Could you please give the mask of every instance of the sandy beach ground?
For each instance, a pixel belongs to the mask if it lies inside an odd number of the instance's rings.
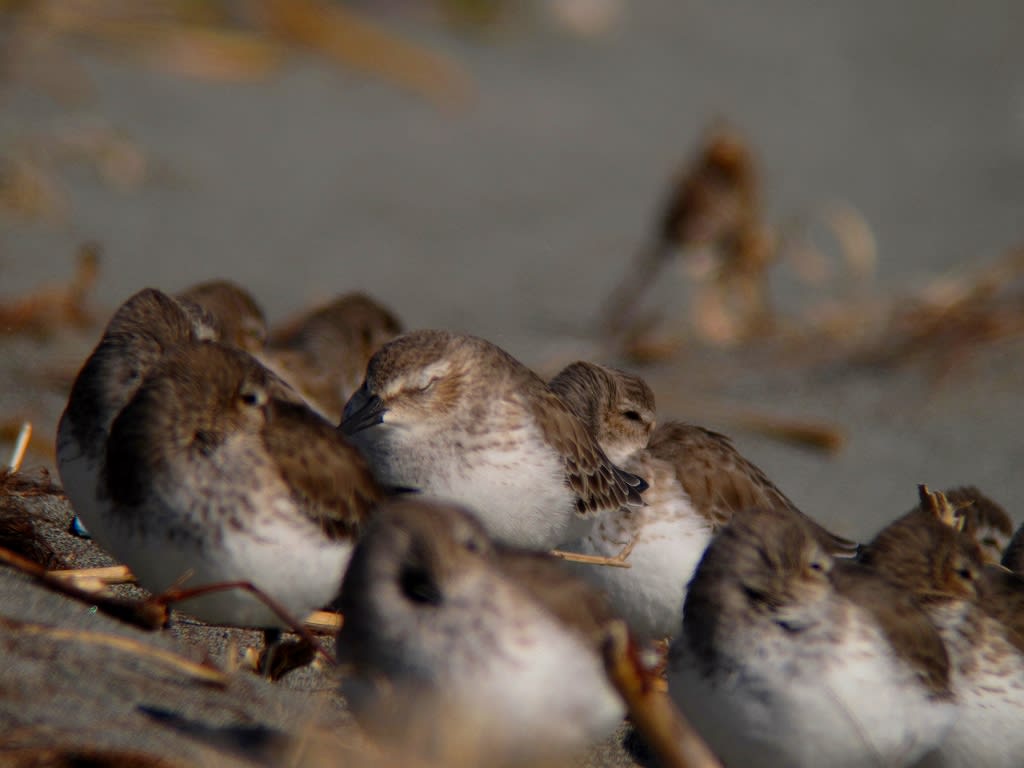
[[[777,226],[841,200],[859,211],[878,244],[873,297],[883,301],[911,293],[946,269],[974,269],[1024,242],[1024,54],[1017,41],[1024,6],[990,1],[957,13],[930,3],[650,2],[625,5],[615,26],[594,40],[577,37],[554,24],[542,9],[485,34],[462,34],[384,3],[374,11],[382,25],[456,59],[473,81],[473,95],[462,107],[440,108],[376,78],[332,65],[307,52],[289,56],[279,71],[247,82],[216,82],[163,72],[79,39],[58,37],[34,52],[13,48],[14,26],[1,27],[8,63],[0,83],[0,157],[30,157],[70,135],[112,137],[143,159],[111,183],[92,162],[62,156],[45,160],[57,202],[50,214],[31,220],[0,209],[0,301],[71,274],[76,247],[88,239],[102,245],[101,269],[93,300],[101,315],[144,285],[176,290],[203,279],[229,276],[254,291],[273,321],[338,292],[362,288],[394,308],[409,327],[444,327],[489,337],[540,370],[598,353],[595,325],[600,306],[646,237],[670,179],[714,120],[726,120],[744,137],[758,158],[767,220]],[[808,366],[755,347],[732,351],[690,345],[675,358],[636,370],[649,378],[659,398],[659,414],[719,426],[806,511],[842,534],[863,538],[913,504],[920,481],[938,487],[975,483],[1021,520],[1024,343],[1012,336],[996,344],[965,348],[942,380],[918,364],[881,369],[839,364]],[[46,742],[136,746],[206,765],[228,753],[147,708],[156,703],[192,724],[293,730],[311,706],[330,730],[346,720],[319,673],[305,673],[277,688],[238,673],[225,691],[196,692],[144,663],[91,649],[31,641],[0,628],[0,724],[27,746]],[[0,420],[32,419],[38,431],[28,465],[51,464],[52,435],[67,393],[58,383],[79,366],[101,330],[97,327],[48,337],[0,337]],[[699,408],[710,401],[835,424],[847,435],[843,450],[830,456],[780,443]],[[0,613],[7,618],[51,625],[136,634],[0,569]],[[229,631],[183,628],[148,642],[186,650],[198,641],[223,661]],[[53,541],[79,565],[98,554],[59,533],[69,509],[31,502],[52,524]],[[809,288],[790,281],[778,285],[779,307],[807,301]],[[40,87],[47,71],[79,86],[58,99]],[[656,291],[667,300],[682,292],[680,272],[669,270]],[[629,761],[625,752],[612,746],[594,757],[597,765]]]

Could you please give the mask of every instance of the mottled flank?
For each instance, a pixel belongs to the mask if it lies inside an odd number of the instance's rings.
[[[878,625],[895,654],[910,666],[923,687],[939,698],[952,698],[949,658],[942,640],[913,596],[908,592],[894,587],[879,575],[855,563],[838,561],[832,572],[832,583],[836,593],[865,610]]]
[[[263,348],[267,338],[267,326],[264,311],[251,293],[234,282],[227,280],[214,280],[194,285],[177,295],[178,299],[198,306],[212,317],[218,330],[218,337],[224,343],[232,344],[251,353],[257,352]]]
[[[647,488],[646,480],[626,472],[612,464],[582,422],[563,405],[555,394],[537,389],[530,403],[536,421],[548,443],[564,458],[567,481],[577,498],[576,503],[577,511],[582,514],[591,513],[606,509],[615,509],[625,505],[642,505],[641,493]]]
[[[995,618],[1006,628],[1009,641],[1024,655],[1024,576],[999,566],[987,565],[984,570],[984,579],[981,591],[981,604],[986,613]]]

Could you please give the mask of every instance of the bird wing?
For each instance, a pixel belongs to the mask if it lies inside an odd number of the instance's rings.
[[[282,478],[291,490],[298,506],[333,539],[355,537],[367,519],[369,509],[383,496],[363,458],[332,425],[301,404],[275,400],[268,404],[268,419],[275,420],[274,428],[263,432],[264,445],[277,464]]]
[[[762,470],[742,456],[727,436],[698,426],[679,422],[668,422],[658,427],[652,436],[647,449],[652,456],[668,462],[675,468],[677,480],[690,498],[695,509],[707,518],[715,530],[727,524],[738,510],[769,507],[788,510],[807,521],[815,537],[831,554],[851,556],[859,549],[857,543],[833,534],[802,513],[789,498],[778,489]]]
[[[538,388],[530,403],[545,440],[564,458],[567,483],[575,494],[578,514],[585,515],[604,509],[614,509],[625,505],[640,506],[644,503],[640,495],[648,487],[645,480],[614,465],[607,457],[584,425],[554,393],[541,383],[543,390]]]

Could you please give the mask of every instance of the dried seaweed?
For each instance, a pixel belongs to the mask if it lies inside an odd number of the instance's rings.
[[[68,37],[96,43],[105,51],[131,57],[147,65],[186,76],[219,80],[243,80],[263,77],[279,68],[290,48],[315,52],[342,66],[379,77],[441,106],[461,106],[473,95],[472,79],[456,61],[387,31],[358,12],[327,0],[242,0],[238,2],[193,2],[189,0],[93,0],[87,3],[54,3],[43,0],[25,0],[17,3],[0,4],[0,11],[14,17],[14,45],[23,37],[33,41],[45,36]]]
[[[0,157],[0,210],[13,217],[33,221],[60,221],[65,218],[69,207],[68,195],[51,167],[46,163],[31,157],[10,154]]]
[[[39,468],[29,472],[14,472],[4,469],[0,469],[0,497],[6,495],[29,496],[53,496],[62,498],[66,497],[62,487],[52,482],[49,472],[46,468]]]
[[[226,686],[228,680],[224,673],[207,663],[199,663],[162,648],[155,647],[126,636],[79,629],[65,628],[20,621],[7,617],[0,616],[0,627],[22,635],[32,635],[60,641],[66,641],[102,645],[127,653],[149,658],[201,682],[221,687]]]
[[[250,593],[271,610],[293,632],[331,665],[336,667],[337,661],[332,653],[328,651],[305,625],[291,614],[282,604],[264,591],[249,582],[238,581],[212,584],[187,589],[174,587],[146,601],[156,606],[164,606],[212,593],[234,590],[242,590]]]
[[[0,490],[0,546],[25,558],[45,569],[51,569],[64,567],[63,561],[40,534],[33,516]]]
[[[677,176],[664,207],[658,215],[650,244],[645,247],[606,303],[603,315],[603,330],[621,352],[636,362],[650,362],[676,356],[686,336],[680,329],[665,329],[658,311],[641,312],[641,303],[668,263],[678,257],[686,265],[690,291],[689,333],[710,346],[727,347],[754,340],[775,338],[826,314],[821,307],[831,305],[823,284],[830,275],[841,293],[850,294],[850,287],[868,284],[874,273],[876,254],[873,233],[853,206],[838,204],[828,205],[808,220],[790,221],[782,235],[772,231],[762,212],[760,182],[753,153],[738,135],[721,127],[710,132],[691,163]],[[780,313],[772,296],[771,276],[785,265],[802,284],[813,287],[810,296],[814,303],[806,318]],[[839,269],[830,269],[825,254],[812,243],[807,231],[819,222],[834,239],[839,251]]]
[[[75,273],[69,281],[59,284],[45,285],[18,299],[0,304],[0,334],[31,334],[39,336],[50,336],[65,328],[89,328],[95,323],[95,315],[89,305],[90,297],[98,276],[100,248],[96,243],[86,243],[79,248]]]
[[[54,575],[44,567],[10,550],[0,547],[0,562],[16,569],[32,577],[39,583],[60,594],[87,604],[112,617],[143,629],[152,631],[162,627],[167,623],[168,613],[165,605],[151,601],[140,601],[108,596],[83,589]]]
[[[0,468],[0,499],[10,496],[51,496],[64,497],[63,489],[51,481],[49,471],[41,466],[29,472],[22,472],[21,467],[33,435],[32,422],[22,421],[20,422],[0,423],[0,440],[12,439],[15,444],[7,468]]]
[[[669,768],[721,768],[721,764],[700,736],[677,710],[666,694],[658,690],[655,676],[644,667],[624,623],[615,621],[609,626],[603,647],[604,663],[609,678],[626,702],[631,720],[647,744],[657,756],[659,765]]]
[[[636,338],[637,312],[643,296],[675,254],[682,253],[696,279],[708,289],[697,294],[696,330],[715,343],[730,343],[751,330],[756,319],[762,321],[769,311],[764,276],[773,255],[760,211],[759,189],[753,157],[744,143],[729,130],[714,129],[706,139],[693,162],[678,175],[655,226],[651,244],[642,250],[631,270],[609,299],[604,310],[604,327],[610,335]],[[723,309],[727,303],[746,318],[740,322],[750,327],[739,329],[730,313]]]
[[[951,273],[934,280],[916,293],[894,302],[884,328],[874,341],[854,351],[851,359],[862,364],[890,367],[920,361],[928,365],[937,380],[959,367],[982,346],[1024,334],[1024,247],[1011,250],[993,264],[968,272]]]

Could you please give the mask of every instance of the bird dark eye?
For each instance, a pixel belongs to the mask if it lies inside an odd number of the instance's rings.
[[[756,603],[764,603],[768,602],[766,593],[748,585],[743,585],[743,592],[750,601]]]
[[[972,574],[970,570],[965,568],[957,569],[957,575],[961,578],[968,581],[972,579]]]
[[[250,406],[254,406],[258,404],[259,400],[258,396],[254,393],[250,392],[246,392],[241,395],[241,401],[245,404]]]
[[[818,561],[812,561],[810,564],[810,568],[815,571],[819,571],[820,572],[824,570],[824,566],[822,562]]]
[[[402,591],[412,602],[433,605],[439,605],[442,601],[441,592],[428,571],[420,567],[409,566],[403,569],[400,578],[400,586]]]
[[[642,421],[640,414],[636,411],[630,410],[623,413],[624,417],[629,420],[638,422]]]

